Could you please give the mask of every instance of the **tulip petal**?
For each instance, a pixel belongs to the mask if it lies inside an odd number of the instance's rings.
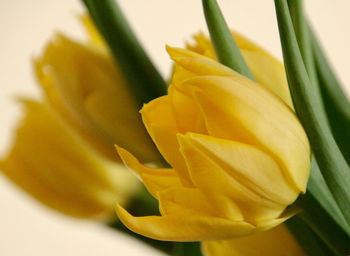
[[[257,84],[241,76],[231,77],[206,77],[202,77],[192,78],[182,85],[183,90],[187,90],[189,95],[195,94],[195,99],[201,107],[206,121],[208,131],[211,136],[232,140],[236,140],[245,143],[253,145],[271,155],[280,166],[291,184],[303,192],[305,191],[310,168],[310,147],[305,133],[300,123],[291,109],[287,108],[283,102],[263,88]]]
[[[225,256],[260,256],[264,255],[269,256],[277,255],[290,256],[306,256],[306,255],[298,244],[294,237],[292,236],[284,225],[280,225],[267,231],[256,233],[245,237],[228,240],[214,241],[204,241],[201,245],[202,251],[205,256],[218,256],[216,255]]]
[[[240,221],[236,222],[221,218],[201,216],[174,216],[170,215],[166,216],[158,216],[136,217],[132,216],[124,209],[118,205],[116,210],[120,220],[131,230],[136,233],[158,240],[175,241],[193,241],[215,239],[225,239],[237,237],[248,234],[254,231],[254,226],[248,223]]]
[[[85,16],[81,16],[81,21],[85,28],[88,33],[89,37],[89,41],[90,43],[100,47],[104,50],[107,50],[107,47],[103,39],[98,31],[92,21],[88,15],[83,15]]]
[[[231,199],[231,202],[228,201],[227,203],[237,204],[242,212],[244,219],[252,223],[266,218],[271,219],[278,217],[285,207],[285,205],[277,204],[268,199],[263,197],[256,193],[249,187],[245,186],[227,173],[222,166],[218,165],[215,159],[211,159],[201,147],[198,147],[198,143],[194,141],[191,135],[187,134],[188,135],[178,135],[178,139],[181,146],[180,149],[186,161],[192,179],[196,187],[208,192],[208,197],[220,194],[224,195]],[[214,202],[215,198],[212,199]]]
[[[216,65],[219,63],[211,58],[210,58],[185,49],[171,47],[167,47],[167,51],[170,56],[174,61],[174,62],[182,67],[186,70],[194,75],[210,75],[229,76],[236,72],[229,68],[223,65]],[[176,75],[176,71],[175,73],[174,75]],[[180,81],[179,79],[176,80]]]
[[[213,207],[212,207],[205,194],[198,189],[194,188],[175,187],[163,191],[159,193],[159,205],[160,211],[163,216],[166,215],[203,216],[207,216],[220,217]]]
[[[169,90],[169,96],[171,103],[171,107],[173,111],[178,130],[181,133],[192,132],[208,134],[207,133],[206,127],[199,108],[197,103],[192,100],[192,98],[182,92],[175,86],[171,85],[168,90]]]
[[[191,137],[191,142],[204,152],[211,159],[220,166],[221,166],[224,171],[235,179],[241,184],[249,188],[253,191],[261,196],[266,198],[279,204],[288,205],[292,203],[296,198],[299,192],[289,185],[284,176],[280,168],[274,160],[267,154],[255,147],[235,141],[220,139],[211,136],[189,133],[185,136]]]
[[[147,130],[161,153],[167,161],[175,170],[178,174],[179,177],[185,186],[189,187],[193,186],[193,185],[188,173],[185,162],[178,149],[179,147],[177,140],[176,135],[178,131],[176,122],[172,110],[169,96],[164,96],[156,99],[147,104],[145,104],[141,111],[142,117]]]
[[[180,187],[181,183],[176,173],[173,169],[157,169],[148,167],[140,163],[134,156],[124,149],[120,147],[116,146],[118,152],[125,165],[131,170],[135,172],[142,180],[147,189],[154,197],[158,199],[158,193],[164,190],[174,187]]]
[[[274,57],[266,51],[254,43],[238,33],[234,32],[234,36],[237,43],[242,52],[243,56],[254,76],[261,85],[270,90],[280,97],[283,101],[291,107],[293,107],[293,105],[289,89],[285,71],[283,63]]]

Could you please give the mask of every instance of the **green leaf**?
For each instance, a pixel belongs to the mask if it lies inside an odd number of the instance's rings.
[[[211,39],[217,56],[220,62],[221,63],[229,67],[239,73],[251,79],[251,80],[255,80],[244,59],[228,27],[217,3],[215,0],[202,0],[202,3],[207,25],[209,30]]]
[[[316,160],[312,156],[311,167],[311,171],[309,179],[307,186],[307,190],[320,204],[325,211],[327,211],[330,216],[336,221],[338,225],[344,228],[344,229],[350,238],[350,228],[345,219],[343,215],[335,201],[321,173]]]
[[[293,24],[300,51],[308,74],[311,82],[315,86],[317,86],[318,82],[313,54],[312,43],[306,19],[305,20],[303,9],[303,0],[288,0],[289,9]]]
[[[116,0],[82,0],[86,6],[95,24],[105,40],[114,56],[119,68],[122,72],[128,84],[140,107],[151,100],[167,93],[167,85],[139,43],[136,37],[129,26],[122,12],[115,1]]]
[[[303,12],[303,0],[288,0],[289,9],[299,47],[302,57],[304,63],[310,79],[310,81],[314,87],[315,93],[320,95],[319,80],[317,76],[315,62],[315,58],[318,58],[314,54],[314,48],[312,40],[313,35],[310,33],[310,29]],[[341,212],[329,190],[314,158],[312,159],[311,174],[308,185],[308,191],[320,202],[323,207],[341,226],[345,227],[349,235],[349,228]]]
[[[332,135],[332,133],[328,125],[328,121],[324,112],[322,103],[319,95],[310,81],[300,53],[288,7],[286,0],[275,0],[276,11],[286,71],[289,85],[296,112],[308,136],[313,151],[322,173],[332,194],[348,223],[350,222],[350,170]]]
[[[332,70],[314,34],[310,28],[310,33],[312,41],[314,57],[316,64],[317,73],[320,87],[323,99],[329,122],[331,126],[334,137],[345,158],[350,166],[350,103],[342,89],[342,87]]]
[[[303,248],[309,255],[343,255],[350,252],[350,231],[345,219],[334,200],[321,174],[316,161],[312,157],[311,168],[311,172],[308,184],[308,189],[306,195],[300,195],[298,199],[294,204],[303,210],[297,216],[292,218],[292,220],[287,222],[287,226]],[[324,252],[321,254],[320,251]]]

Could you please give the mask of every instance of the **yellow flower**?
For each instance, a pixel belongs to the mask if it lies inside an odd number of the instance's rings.
[[[89,19],[85,17],[84,22],[90,33],[90,43],[86,44],[75,42],[62,35],[58,34],[47,46],[42,56],[35,61],[35,70],[39,81],[47,99],[50,103],[71,125],[75,127],[84,138],[94,147],[111,159],[116,159],[114,144],[116,143],[126,148],[132,152],[143,162],[156,162],[160,160],[160,156],[146,130],[138,113],[139,109],[136,103],[115,63]]]
[[[201,243],[202,251],[205,256],[272,256],[276,255],[291,256],[306,256],[306,253],[303,251],[284,225],[280,225],[267,231],[254,234],[250,236],[230,240],[214,241],[206,241]]]
[[[7,177],[42,203],[58,211],[75,217],[90,218],[112,218],[115,201],[125,205],[127,201],[139,187],[139,183],[123,166],[100,155],[83,140],[79,135],[49,104],[25,100],[24,105],[27,111],[17,131],[16,140],[8,156],[0,162],[0,169]]]
[[[271,91],[211,59],[187,50],[167,48],[176,65],[171,85],[167,96],[160,97],[145,105],[141,111],[142,117],[148,131],[164,157],[174,169],[152,169],[143,165],[126,150],[119,148],[119,153],[125,164],[139,174],[150,193],[159,200],[159,206],[162,216],[133,217],[119,205],[117,209],[119,217],[127,227],[135,232],[155,239],[180,241],[217,240],[234,238],[269,229],[278,225],[291,216],[293,212],[286,211],[286,207],[293,203],[301,192],[305,192],[310,166],[310,148],[306,135],[293,110]]]

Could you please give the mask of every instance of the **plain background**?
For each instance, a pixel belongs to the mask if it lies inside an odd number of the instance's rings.
[[[19,95],[28,95],[34,97],[39,93],[32,71],[31,58],[39,54],[42,48],[55,31],[61,31],[72,37],[83,38],[84,33],[76,17],[85,10],[79,0],[9,0],[0,0],[0,147],[0,155],[4,155],[10,142],[15,123],[19,119],[20,109],[14,98]],[[27,255],[44,256],[79,255],[90,256],[101,255],[105,256],[116,255],[163,255],[137,242],[95,223],[80,221],[62,216],[42,206],[19,189],[0,176],[0,256],[18,256]],[[171,63],[165,51],[165,44],[182,47],[192,34],[201,30],[207,32],[202,12],[200,0],[146,0],[121,0],[119,2],[140,40],[165,77],[169,74]],[[306,10],[340,79],[350,92],[349,52],[350,38],[350,0],[306,0]],[[230,27],[244,34],[267,49],[281,60],[281,54],[273,1],[261,0],[221,0],[219,2]]]

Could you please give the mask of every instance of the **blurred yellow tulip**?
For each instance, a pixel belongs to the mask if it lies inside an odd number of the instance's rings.
[[[8,156],[0,162],[0,169],[9,179],[44,204],[58,211],[75,217],[88,218],[112,218],[115,203],[119,202],[125,205],[129,199],[138,189],[140,184],[131,173],[118,163],[113,162],[102,156],[87,144],[71,126],[67,125],[66,121],[48,104],[25,100],[24,104],[26,112],[17,131],[15,142]]]
[[[0,162],[0,168],[7,177],[37,199],[48,206],[68,215],[85,218],[114,217],[112,208],[116,202],[126,205],[133,195],[138,193],[141,183],[122,165],[114,148],[115,143],[122,145],[139,157],[144,162],[158,163],[162,158],[148,134],[139,115],[137,105],[124,80],[97,31],[88,17],[82,17],[89,34],[88,43],[79,43],[59,34],[48,44],[42,56],[34,61],[36,75],[45,94],[39,102],[25,101],[26,113],[17,132],[16,139],[8,156]]]
[[[122,148],[118,148],[119,154],[126,165],[138,174],[151,194],[159,200],[159,206],[162,216],[134,217],[118,205],[117,211],[120,218],[127,227],[135,232],[155,239],[180,241],[219,240],[243,236],[275,227],[295,213],[285,208],[293,203],[301,192],[305,192],[310,168],[310,147],[305,133],[293,111],[271,90],[242,76],[212,59],[188,50],[168,47],[168,51],[176,65],[168,95],[158,98],[145,105],[141,111],[142,117],[148,131],[161,153],[173,169],[152,169],[143,165],[133,156]]]
[[[35,69],[38,79],[48,101],[73,126],[77,129],[81,135],[102,153],[112,159],[116,159],[114,144],[116,143],[126,148],[132,152],[143,162],[159,162],[161,157],[143,125],[136,102],[110,54],[88,18],[84,17],[83,20],[90,34],[90,43],[86,44],[75,42],[60,34],[56,35],[53,40],[49,43],[41,57],[35,60]]]
[[[206,256],[275,256],[279,255],[288,256],[305,256],[307,255],[300,247],[297,242],[284,225],[280,225],[267,231],[258,233],[245,237],[235,239],[218,241],[206,241],[201,244],[203,254]]]

